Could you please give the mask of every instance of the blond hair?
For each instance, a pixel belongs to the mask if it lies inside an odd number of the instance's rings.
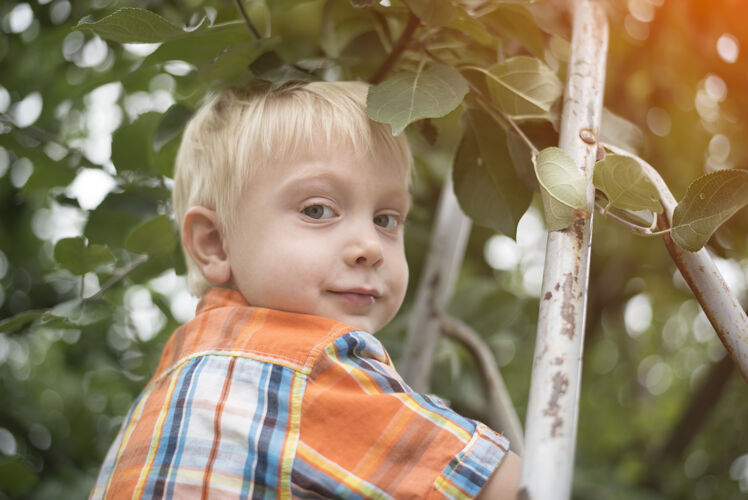
[[[218,92],[193,116],[185,130],[175,163],[174,188],[172,198],[176,222],[181,230],[186,211],[193,206],[203,206],[216,211],[220,231],[223,236],[229,235],[235,226],[235,209],[245,189],[257,171],[279,161],[291,162],[313,154],[324,154],[334,147],[347,146],[357,155],[375,156],[400,166],[406,179],[410,179],[412,159],[405,135],[394,137],[390,126],[370,120],[366,114],[367,84],[360,82],[293,82],[277,88],[262,84],[242,89],[225,89]],[[189,254],[185,251],[189,292],[198,297],[211,286]]]

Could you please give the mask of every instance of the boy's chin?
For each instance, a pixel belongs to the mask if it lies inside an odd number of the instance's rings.
[[[356,330],[374,334],[384,326],[381,322],[373,318],[362,317],[358,317],[347,315],[343,315],[343,317],[332,318],[355,328]]]

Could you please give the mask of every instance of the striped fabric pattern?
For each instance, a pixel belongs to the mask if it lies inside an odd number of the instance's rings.
[[[508,448],[507,440],[484,425],[456,414],[436,398],[413,392],[396,372],[383,346],[373,336],[328,318],[250,307],[238,292],[215,288],[205,294],[194,319],[177,329],[166,345],[157,371],[131,408],[101,468],[90,498],[208,498],[212,499],[317,498],[473,498],[500,463]]]

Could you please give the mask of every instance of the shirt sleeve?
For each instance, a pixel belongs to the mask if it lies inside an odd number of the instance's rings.
[[[302,402],[299,440],[292,475],[293,494],[303,498],[319,497],[332,498],[474,498],[505,456],[509,446],[508,440],[481,423],[461,416],[450,409],[440,399],[413,392],[395,370],[382,345],[371,335],[361,332],[350,332],[338,338],[321,352],[308,379]]]

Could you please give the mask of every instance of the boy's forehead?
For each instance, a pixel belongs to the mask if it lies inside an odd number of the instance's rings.
[[[270,163],[275,165],[285,178],[292,177],[318,177],[328,175],[334,175],[336,171],[335,166],[341,166],[354,173],[363,169],[371,169],[379,175],[403,181],[406,188],[409,184],[410,174],[410,166],[394,155],[381,151],[356,151],[349,147],[342,147],[338,148],[322,148],[315,151],[309,151],[297,150],[291,158],[278,159]]]
[[[409,165],[402,165],[389,156],[367,154],[357,155],[349,150],[321,154],[297,155],[292,159],[276,160],[268,163],[259,173],[261,178],[280,189],[300,189],[317,185],[342,185],[352,181],[357,182],[362,171],[373,172],[378,180],[383,181],[380,185],[387,192],[387,196],[400,198],[409,209],[412,199],[409,192],[410,180]],[[250,188],[254,184],[251,180],[248,184]]]

